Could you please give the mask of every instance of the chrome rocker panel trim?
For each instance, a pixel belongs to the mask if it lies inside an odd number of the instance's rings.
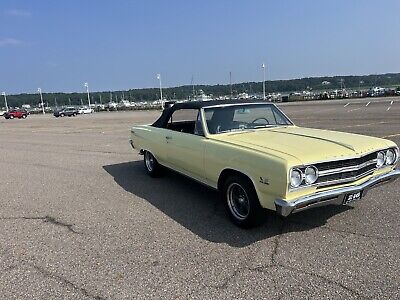
[[[394,181],[400,177],[400,169],[394,169],[388,173],[376,176],[363,183],[358,185],[334,189],[322,192],[318,192],[312,195],[299,198],[294,201],[287,201],[280,199],[275,199],[275,206],[278,214],[285,217],[291,214],[317,207],[331,205],[342,205],[345,195],[349,193],[354,193],[363,190],[363,197],[366,195],[368,190],[382,184],[385,184]]]

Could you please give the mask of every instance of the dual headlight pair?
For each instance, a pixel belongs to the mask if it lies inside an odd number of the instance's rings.
[[[386,165],[392,165],[396,163],[399,158],[399,149],[395,148],[393,149],[389,149],[385,151],[379,151],[377,155],[377,167],[380,168]]]
[[[296,188],[300,186],[304,180],[307,185],[310,185],[316,182],[318,178],[318,169],[313,166],[309,166],[305,168],[304,172],[301,170],[297,168],[293,168],[291,171],[290,178],[290,183],[291,187]]]

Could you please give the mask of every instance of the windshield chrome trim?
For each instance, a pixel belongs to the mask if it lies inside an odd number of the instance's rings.
[[[221,104],[206,106],[201,107],[201,111],[202,121],[206,130],[207,135],[211,135],[222,134],[233,133],[231,132],[227,132],[215,133],[213,134],[209,132],[205,116],[205,110],[211,108],[225,107],[234,106],[239,106],[260,105],[266,105],[275,107],[287,120],[290,124],[281,124],[283,125],[278,124],[273,126],[274,127],[268,127],[271,128],[283,126],[296,126],[292,121],[276,104],[269,102],[251,102],[249,103],[237,103],[225,104]],[[253,129],[255,128],[250,128]],[[266,128],[261,128],[264,129]]]
[[[272,105],[276,106],[272,103],[264,102],[250,102],[248,103],[233,103],[219,104],[207,106],[204,106],[201,108],[205,109],[209,108],[224,107],[232,106],[253,105]]]

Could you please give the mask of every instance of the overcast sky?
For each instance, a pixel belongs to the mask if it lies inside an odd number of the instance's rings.
[[[265,62],[267,66],[267,79],[286,79],[310,76],[330,75],[369,74],[393,72],[400,72],[400,0],[330,1],[272,1],[263,0],[235,1],[201,0],[135,1],[71,0],[65,1],[43,0],[0,0],[0,90],[10,93],[35,92],[39,86],[44,91],[84,91],[84,82],[89,82],[90,90],[115,90],[158,86],[156,74],[160,72],[164,86],[189,85],[193,76],[195,84],[228,84],[231,70],[233,82],[262,81],[261,63]]]

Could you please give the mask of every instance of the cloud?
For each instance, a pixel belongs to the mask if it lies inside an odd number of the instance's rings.
[[[1,39],[0,37],[0,47],[13,46],[23,45],[23,41],[17,39],[11,38],[5,38]]]
[[[16,17],[30,17],[32,15],[31,12],[25,10],[15,9],[8,9],[10,10],[6,10],[5,13],[6,15]]]

